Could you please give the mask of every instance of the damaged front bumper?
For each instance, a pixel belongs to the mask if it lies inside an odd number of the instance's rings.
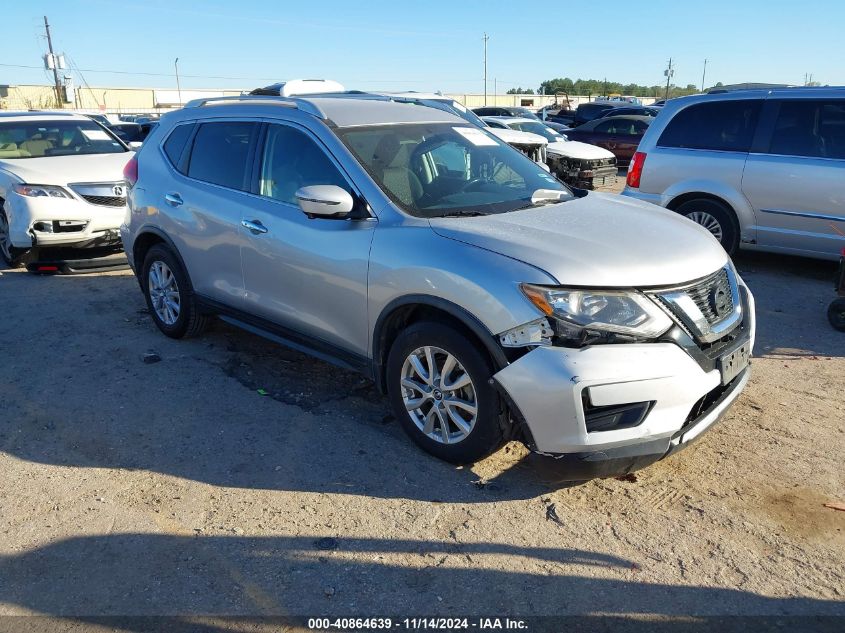
[[[92,248],[120,244],[119,227],[125,215],[125,206],[105,206],[92,204],[79,199],[62,199],[43,197],[27,197],[11,192],[6,201],[6,209],[10,227],[10,238],[14,247],[26,249],[36,247],[57,247]]]
[[[580,188],[591,189],[597,187],[614,185],[617,179],[618,170],[615,159],[579,159],[558,154],[548,153],[547,162],[552,173],[569,185]]]
[[[509,406],[513,416],[523,427],[529,448],[552,463],[563,480],[579,480],[624,474],[646,466],[685,447],[721,418],[741,392],[750,377],[750,366],[723,386],[718,367],[704,367],[674,342],[599,345],[577,349],[551,346],[536,347],[494,375],[493,380]],[[733,343],[732,347],[752,344],[751,327]]]

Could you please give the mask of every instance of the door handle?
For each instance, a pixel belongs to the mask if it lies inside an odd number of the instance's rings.
[[[248,221],[250,220],[242,220],[241,224],[250,231],[253,235],[264,234],[268,232],[268,228],[263,225],[260,221],[256,220]]]
[[[181,197],[178,193],[167,193],[165,196],[165,201],[171,206],[176,207],[182,205],[183,201]]]

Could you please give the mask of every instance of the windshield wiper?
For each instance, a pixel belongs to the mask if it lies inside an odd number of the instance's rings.
[[[485,216],[489,214],[474,210],[457,210],[452,212],[441,215],[435,217],[470,217]]]

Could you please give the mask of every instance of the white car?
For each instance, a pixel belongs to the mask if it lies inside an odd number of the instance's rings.
[[[591,189],[597,186],[605,186],[615,184],[618,172],[615,156],[606,149],[590,144],[570,140],[564,135],[533,119],[515,117],[491,116],[481,118],[494,130],[508,130],[541,135],[548,140],[546,161],[551,171],[566,183],[576,187]]]
[[[83,248],[120,245],[119,228],[125,214],[127,190],[122,170],[133,154],[128,147],[110,132],[86,116],[76,114],[21,112],[0,114],[0,257],[13,267],[22,265],[32,251],[46,247],[64,247]]]

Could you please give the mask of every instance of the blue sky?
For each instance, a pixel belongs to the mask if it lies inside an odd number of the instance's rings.
[[[178,57],[183,88],[247,88],[289,78],[322,77],[337,79],[350,88],[372,88],[481,92],[483,88],[483,32],[488,32],[488,80],[491,93],[495,78],[500,93],[517,85],[536,88],[542,80],[555,77],[594,78],[651,85],[663,83],[663,71],[670,56],[676,61],[675,84],[701,83],[703,59],[707,58],[707,84],[744,82],[802,83],[806,72],[824,84],[845,85],[845,48],[842,43],[845,5],[841,0],[751,0],[692,2],[681,0],[521,3],[472,0],[393,2],[218,0],[186,2],[178,0],[42,0],[4,1],[3,14],[6,26],[0,52],[0,84],[44,83],[50,80],[40,65],[47,44],[43,37],[43,14],[49,16],[56,50],[66,52],[92,86],[175,87],[173,60]],[[93,70],[123,71],[128,74],[97,72]]]

